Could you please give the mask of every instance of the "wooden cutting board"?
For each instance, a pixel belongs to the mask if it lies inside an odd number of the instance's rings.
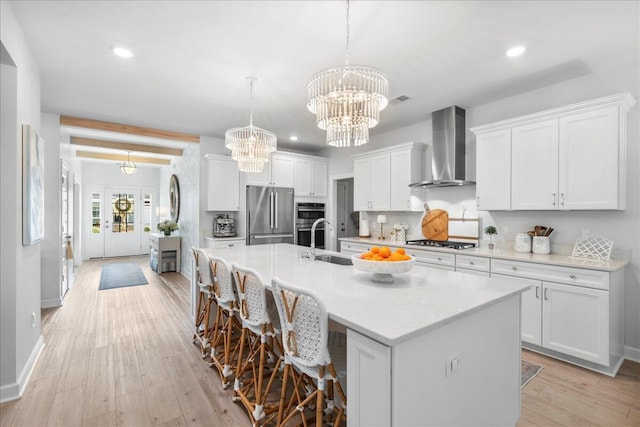
[[[442,209],[435,209],[431,210],[425,206],[426,211],[422,221],[422,231],[425,238],[427,239],[439,241],[444,241],[448,240],[448,212]]]

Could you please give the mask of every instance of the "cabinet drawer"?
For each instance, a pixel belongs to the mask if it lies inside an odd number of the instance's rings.
[[[501,274],[567,284],[575,285],[598,289],[609,290],[609,273],[601,271],[567,267],[563,267],[541,264],[495,259],[491,263],[491,273]]]
[[[467,269],[490,273],[490,258],[479,257],[464,255],[456,255],[456,270],[461,269]]]
[[[368,252],[373,245],[366,244],[362,243],[355,243],[342,241],[340,245],[340,252],[363,253]]]
[[[245,246],[245,241],[243,240],[232,240],[230,241],[216,241],[215,244],[215,248],[219,249],[224,248],[229,248],[236,247]]]
[[[415,257],[417,263],[430,264],[434,264],[439,266],[443,266],[450,267],[453,269],[455,268],[455,254],[417,250],[407,250],[406,253],[410,255]]]
[[[476,275],[486,277],[490,277],[490,273],[488,272],[463,268],[459,268],[457,267],[455,271],[458,272],[463,273]]]

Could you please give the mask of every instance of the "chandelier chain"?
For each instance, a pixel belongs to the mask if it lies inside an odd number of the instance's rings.
[[[250,116],[249,125],[252,129],[253,125],[253,106],[254,102],[253,97],[253,86],[254,80],[255,79],[251,78],[249,79],[250,83]]]
[[[350,4],[349,0],[346,0],[346,6],[345,4],[346,14],[346,44],[345,63],[348,67],[350,60],[349,52],[350,32],[350,27],[349,23],[350,13]]]

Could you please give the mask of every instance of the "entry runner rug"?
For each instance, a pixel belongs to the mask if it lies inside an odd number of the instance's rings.
[[[138,263],[114,263],[104,265],[101,272],[101,277],[99,286],[99,290],[111,289],[115,288],[133,286],[149,284],[148,283]]]
[[[524,388],[536,375],[540,373],[543,368],[540,366],[531,363],[521,359],[521,388]]]

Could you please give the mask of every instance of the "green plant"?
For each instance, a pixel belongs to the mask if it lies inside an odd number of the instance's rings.
[[[151,231],[150,227],[146,226],[144,228],[144,232],[149,232]]]
[[[170,220],[165,220],[157,224],[157,229],[160,231],[164,232],[165,234],[169,234],[174,231],[178,230],[179,228],[178,224],[174,221]]]
[[[495,226],[488,226],[484,228],[484,233],[490,236],[490,237],[493,235],[497,235],[498,233],[498,232]]]

